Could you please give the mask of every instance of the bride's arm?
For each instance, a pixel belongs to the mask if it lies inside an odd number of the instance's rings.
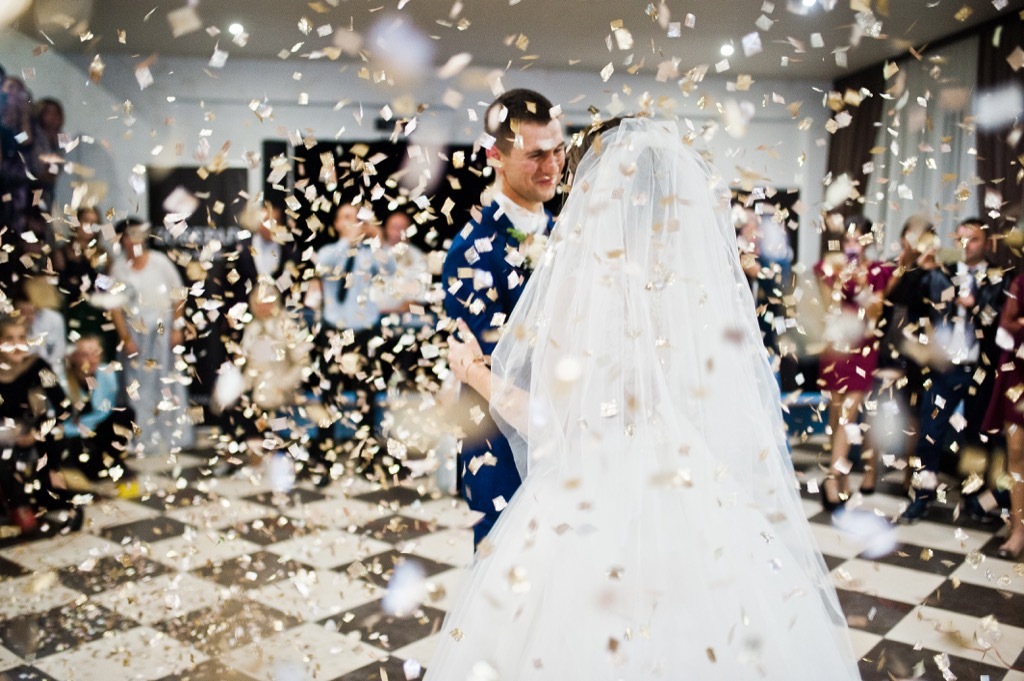
[[[520,388],[505,383],[491,371],[476,339],[460,319],[460,330],[465,342],[457,340],[454,336],[449,339],[448,363],[456,378],[462,383],[472,388],[489,402],[492,408],[507,422],[523,434],[527,433],[528,417],[528,393]]]
[[[462,383],[472,388],[489,402],[491,398],[492,374],[482,354],[476,356],[470,355],[464,356],[460,351],[455,349],[455,341],[450,341],[449,360],[449,365],[458,380]]]

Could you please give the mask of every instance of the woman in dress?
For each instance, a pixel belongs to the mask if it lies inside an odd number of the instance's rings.
[[[594,129],[551,240],[495,350],[491,370],[469,333],[452,342],[448,361],[458,378],[485,396],[510,441],[524,480],[479,551],[464,591],[448,617],[426,678],[441,681],[471,678],[516,679],[857,679],[858,675],[843,616],[803,512],[785,442],[779,394],[756,323],[753,300],[739,264],[727,193],[712,170],[686,145],[675,123],[638,118]]]
[[[826,338],[828,345],[820,358],[819,385],[829,396],[830,461],[829,472],[820,488],[822,503],[826,510],[834,510],[845,504],[850,495],[848,475],[852,465],[848,457],[858,429],[858,420],[865,397],[872,387],[878,362],[879,343],[875,333],[875,324],[881,316],[885,289],[894,269],[891,263],[870,261],[865,254],[866,245],[871,243],[871,223],[862,217],[845,218],[837,213],[827,216],[826,228],[831,232],[830,251],[814,268],[821,290],[822,299],[827,308]],[[874,467],[876,462],[870,461],[865,465]]]
[[[122,257],[113,263],[110,274],[116,288],[122,289],[127,304],[112,311],[113,320],[121,343],[118,358],[123,368],[122,379],[130,405],[135,411],[141,431],[138,446],[143,453],[166,453],[175,448],[191,446],[193,440],[192,425],[189,419],[187,385],[174,350],[183,343],[184,313],[183,284],[179,273],[168,257],[148,248],[149,226],[136,218],[127,218],[114,227],[121,239]]]
[[[1009,530],[1005,541],[998,549],[999,557],[1007,559],[1019,558],[1024,552],[1024,402],[1021,398],[1024,381],[1024,359],[1019,355],[1024,339],[1024,277],[1022,273],[1014,279],[1001,313],[1000,328],[1007,332],[1003,353],[998,366],[993,394],[982,428],[983,432],[997,432],[1001,430],[1005,433],[1007,449],[1007,473],[1000,486],[1009,490]]]

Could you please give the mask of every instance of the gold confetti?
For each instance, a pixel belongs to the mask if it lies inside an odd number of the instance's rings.
[[[1014,72],[1018,71],[1022,68],[1024,68],[1024,50],[1019,46],[1017,46],[1006,59],[1007,62]]]
[[[167,13],[167,20],[171,29],[172,37],[177,38],[202,28],[202,21],[192,6],[187,5]]]
[[[103,76],[105,65],[100,56],[96,55],[90,64],[89,69],[89,78],[94,83],[99,84]]]

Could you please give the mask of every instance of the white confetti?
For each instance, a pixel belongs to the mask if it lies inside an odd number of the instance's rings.
[[[141,90],[144,90],[155,82],[149,67],[142,66],[135,69],[135,76]]]
[[[387,591],[381,602],[382,609],[386,614],[398,617],[409,617],[415,613],[427,596],[426,581],[426,574],[421,564],[410,558],[406,558],[395,566],[389,581]]]
[[[265,467],[265,473],[270,484],[271,490],[278,493],[287,493],[291,491],[294,486],[295,480],[295,468],[291,458],[282,452],[278,452],[273,455],[266,458]]]
[[[744,36],[741,41],[744,55],[748,57],[755,55],[763,51],[760,34],[755,31]]]
[[[984,130],[997,130],[1010,125],[1015,121],[1019,119],[1024,111],[1024,90],[1018,82],[1012,82],[1003,87],[979,93],[974,99],[974,120],[978,127]]]
[[[898,542],[897,533],[893,525],[884,518],[867,511],[851,510],[835,515],[833,521],[837,529],[849,536],[854,546],[863,547],[860,555],[870,559],[878,559],[891,553],[897,548]]]
[[[437,77],[441,79],[447,79],[459,74],[472,62],[472,54],[463,52],[454,55],[437,71]],[[449,104],[453,108],[457,108],[461,101],[461,96],[459,102],[453,105]]]
[[[613,33],[617,46],[620,51],[626,51],[633,48],[633,38],[631,33],[628,29],[622,28],[618,28]]]
[[[403,664],[403,672],[407,681],[412,681],[416,679],[419,679],[422,673],[422,667],[418,660],[409,657]]]
[[[209,62],[209,66],[212,68],[223,68],[228,58],[229,53],[221,50],[216,46]]]
[[[202,28],[202,21],[193,7],[188,5],[168,12],[167,16],[167,20],[171,28],[172,36],[176,38]]]

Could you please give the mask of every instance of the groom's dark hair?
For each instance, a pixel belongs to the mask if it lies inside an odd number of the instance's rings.
[[[492,102],[488,107],[485,114],[485,131],[495,139],[495,145],[502,153],[509,154],[513,148],[516,136],[521,122],[545,125],[553,120],[552,111],[553,105],[546,97],[532,90],[519,88],[507,91]]]

